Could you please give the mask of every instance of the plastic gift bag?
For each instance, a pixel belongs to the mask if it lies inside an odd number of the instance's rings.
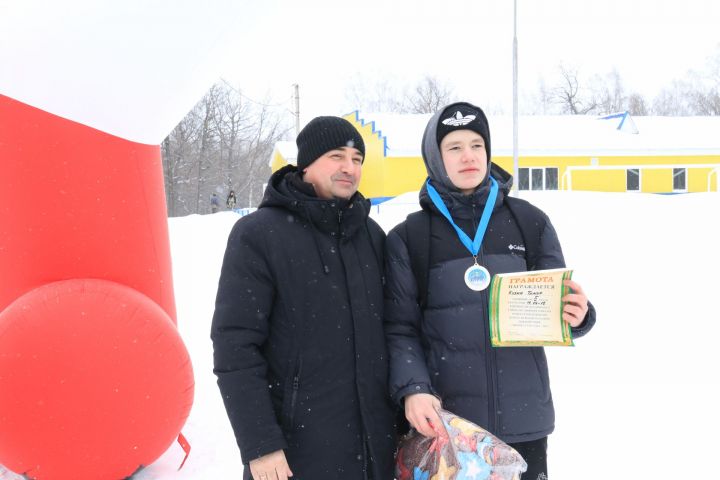
[[[519,453],[489,432],[467,420],[441,409],[439,413],[448,435],[440,435],[434,438],[426,437],[414,430],[401,439],[396,460],[396,480],[519,480],[521,473],[527,471],[527,465]]]

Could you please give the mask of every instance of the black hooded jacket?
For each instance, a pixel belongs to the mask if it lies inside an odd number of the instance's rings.
[[[284,449],[295,480],[336,479],[366,479],[365,464],[374,480],[391,479],[395,444],[394,409],[388,395],[388,361],[382,327],[382,258],[384,233],[368,216],[370,203],[358,193],[349,200],[325,200],[317,198],[309,185],[302,182],[294,167],[285,167],[274,174],[258,211],[239,220],[230,234],[223,264],[212,327],[215,373],[244,463],[279,449]]]
[[[390,376],[390,393],[399,404],[405,396],[415,393],[432,393],[441,398],[444,408],[472,421],[511,443],[535,440],[547,436],[554,428],[554,413],[546,357],[542,347],[491,348],[488,329],[488,289],[476,293],[464,284],[464,273],[474,262],[473,257],[460,241],[454,229],[439,212],[423,187],[420,196],[421,207],[429,217],[430,239],[426,300],[422,302],[408,247],[413,240],[408,233],[407,220],[389,232],[386,244],[386,278],[385,327],[391,361]],[[520,209],[527,218],[517,218],[507,205],[506,197],[513,178],[498,166],[490,164],[490,173],[499,185],[499,191],[477,261],[493,274],[528,270],[525,240],[518,225],[522,222],[536,222],[541,237],[534,240],[539,253],[534,262],[534,270],[565,267],[561,248],[555,231],[546,214],[525,202],[525,208]],[[428,129],[422,151],[426,162],[432,162],[431,179],[457,225],[473,238],[490,189],[488,177],[470,197],[448,186],[434,132]],[[595,324],[595,310],[590,304],[588,313],[580,327],[571,330],[575,339],[583,335]]]

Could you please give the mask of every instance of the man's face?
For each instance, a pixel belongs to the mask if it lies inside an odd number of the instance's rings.
[[[304,171],[303,181],[313,184],[317,196],[324,199],[339,198],[349,199],[358,189],[361,176],[363,157],[359,150],[349,147],[342,147],[327,152],[309,165]]]
[[[444,165],[449,178],[454,185],[465,195],[471,194],[484,178],[487,170],[487,154],[484,140],[481,135],[471,130],[462,129],[451,132],[442,139],[440,149]]]

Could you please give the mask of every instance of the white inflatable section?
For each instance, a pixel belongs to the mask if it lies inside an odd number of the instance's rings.
[[[191,0],[24,0],[20,1],[0,0],[0,93],[46,111],[132,141],[155,145],[160,143],[218,78],[242,32],[256,22],[262,7],[236,0],[195,1]]]

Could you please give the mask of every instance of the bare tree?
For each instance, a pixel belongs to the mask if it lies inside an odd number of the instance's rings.
[[[692,102],[695,108],[695,112],[699,115],[714,116],[720,115],[720,92],[716,89],[704,92],[697,92],[692,100]]]
[[[655,97],[652,107],[652,112],[654,115],[669,116],[685,116],[694,114],[694,109],[689,100],[691,95],[688,89],[688,84],[683,81],[676,81],[670,86],[665,88]]]
[[[547,86],[544,79],[540,78],[536,95],[530,98],[531,106],[524,109],[534,114],[541,113],[583,115],[587,114],[602,115],[626,111],[638,115],[648,115],[648,108],[645,99],[637,92],[627,94],[620,73],[615,69],[606,74],[594,74],[588,81],[581,79],[578,69],[561,65],[558,68],[558,75],[553,84]]]
[[[426,75],[415,83],[403,86],[396,81],[385,77],[372,81],[368,81],[362,77],[357,77],[346,91],[346,102],[350,104],[350,108],[360,109],[365,111],[401,113],[433,113],[453,100],[454,94],[451,86],[430,75]]]
[[[575,68],[566,67],[560,64],[559,68],[560,78],[560,84],[553,88],[553,93],[554,101],[560,108],[561,113],[575,115],[593,113],[598,107],[598,100],[591,95],[584,93],[581,89],[578,70]]]
[[[398,112],[401,108],[401,101],[402,95],[398,86],[398,82],[388,77],[377,77],[372,80],[363,75],[357,75],[347,87],[345,95],[348,106],[352,109],[357,109],[369,112]]]
[[[196,157],[197,163],[196,189],[195,204],[195,211],[200,213],[201,198],[205,192],[205,183],[209,180],[206,174],[207,170],[211,168],[211,153],[216,150],[219,133],[215,128],[216,124],[215,120],[216,110],[218,103],[219,89],[219,85],[213,85],[205,96],[201,101],[202,107],[199,109],[201,126],[199,145],[199,150]]]
[[[626,109],[631,115],[642,116],[648,115],[650,110],[644,97],[638,93],[634,92],[627,97],[627,104]]]
[[[219,157],[224,170],[228,174],[227,182],[228,188],[233,190],[235,185],[233,172],[240,166],[239,157],[240,146],[252,136],[255,127],[246,120],[251,114],[248,102],[243,101],[242,97],[236,94],[234,90],[226,88],[221,93],[217,107],[217,114],[214,120],[218,131],[222,132],[219,145]]]
[[[201,104],[199,103],[193,109],[166,138],[162,144],[162,154],[164,173],[165,189],[167,201],[168,213],[171,216],[190,213],[195,209],[187,204],[189,197],[183,193],[192,182],[194,166],[197,162],[197,155],[196,150],[201,129],[198,121]]]
[[[627,110],[627,98],[624,91],[624,85],[617,70],[614,70],[604,76],[600,75],[593,76],[590,83],[589,90],[591,98],[596,100],[597,106],[594,113],[603,114],[608,114]]]
[[[237,161],[227,173],[228,183],[235,186],[235,192],[241,202],[247,197],[247,206],[256,206],[262,198],[262,184],[266,182],[270,173],[269,160],[276,142],[287,135],[290,129],[278,119],[278,114],[264,108],[257,111],[254,117],[254,124],[249,136],[245,137],[238,152]]]
[[[524,94],[524,101],[520,102],[519,108],[521,114],[536,115],[546,115],[555,113],[556,107],[554,103],[554,95],[552,91],[547,85],[545,79],[541,77],[538,81],[536,93]]]
[[[163,164],[169,216],[186,215],[192,213],[205,213],[209,211],[209,198],[213,192],[223,198],[233,189],[241,206],[257,205],[262,193],[262,184],[266,182],[270,172],[269,161],[275,143],[286,135],[289,129],[283,118],[287,111],[283,109],[276,111],[266,104],[251,102],[245,99],[240,91],[226,84],[215,84],[162,143]]]
[[[453,96],[452,90],[448,85],[441,82],[435,77],[425,75],[404,98],[404,108],[406,111],[400,113],[411,113],[418,114],[433,113],[440,109],[441,107],[450,103]]]
[[[720,115],[720,43],[712,56],[708,58],[706,65],[700,71],[690,70],[682,79],[674,81],[672,85],[663,89],[653,102],[652,113],[658,115],[706,115],[711,116]]]
[[[704,69],[697,73],[691,72],[690,102],[696,114],[713,116],[720,115],[720,43],[716,48],[714,55],[709,58]]]

